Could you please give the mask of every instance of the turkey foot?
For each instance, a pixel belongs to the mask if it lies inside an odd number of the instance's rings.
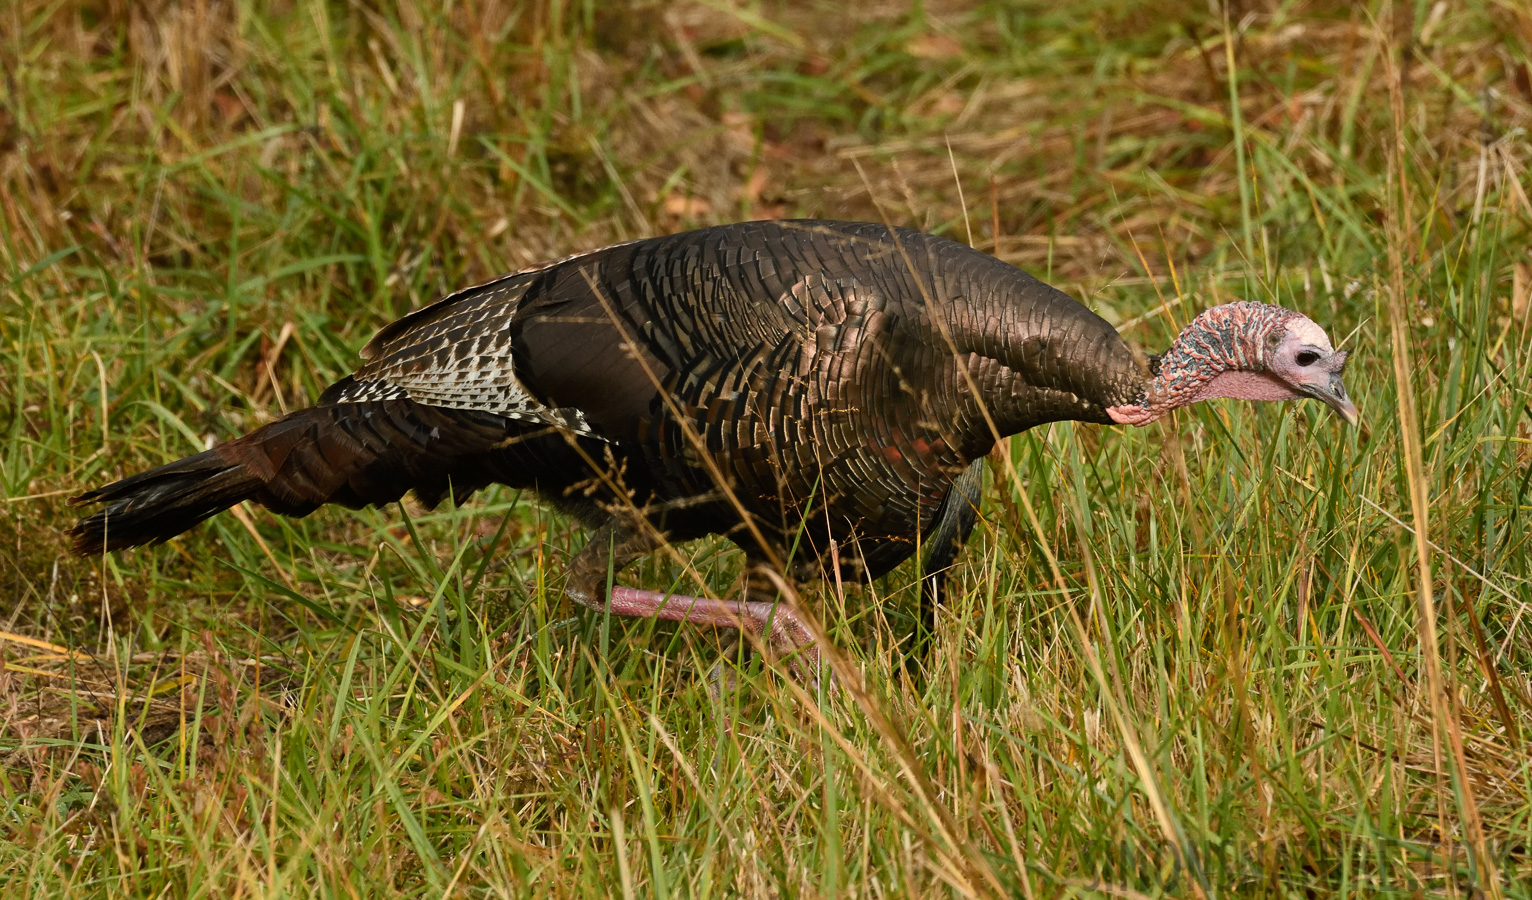
[[[786,659],[794,675],[807,683],[814,683],[820,668],[820,653],[812,636],[797,613],[784,602],[720,600],[616,586],[611,590],[610,609],[613,614],[635,617],[651,617],[721,628],[733,628],[756,635],[774,657]]]
[[[640,523],[631,523],[614,516],[593,535],[589,543],[571,559],[566,594],[576,604],[594,611],[639,618],[658,618],[719,628],[732,628],[755,635],[773,656],[785,659],[793,675],[805,684],[817,684],[821,660],[820,653],[812,635],[798,614],[782,600],[721,600],[613,585],[608,598],[605,589],[609,572],[615,574],[640,557],[660,547],[662,539]]]

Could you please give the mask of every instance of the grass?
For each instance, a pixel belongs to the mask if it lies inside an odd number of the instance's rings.
[[[1530,381],[1532,12],[1514,0],[1354,4],[1316,0],[1144,3],[879,3],[853,16],[834,3],[208,3],[70,4],[17,0],[0,11],[0,598],[0,892],[7,896],[764,896],[1532,896],[1532,579]],[[911,566],[866,589],[811,586],[809,595],[866,689],[815,697],[757,662],[721,700],[706,691],[714,634],[577,614],[561,598],[561,565],[584,536],[526,496],[494,490],[459,509],[225,515],[168,546],[84,561],[67,555],[68,495],[237,434],[317,396],[381,324],[466,282],[618,239],[772,214],[892,220],[966,239],[1068,289],[1153,351],[1199,308],[1244,296],[1304,310],[1355,354],[1347,377],[1369,427],[1353,432],[1313,405],[1205,404],[1143,431],[1060,425],[1014,438],[992,468],[985,521],[965,553],[922,679],[907,681],[890,649],[915,607]],[[702,541],[633,568],[630,584],[663,585],[694,572],[722,593],[739,573],[735,550]]]

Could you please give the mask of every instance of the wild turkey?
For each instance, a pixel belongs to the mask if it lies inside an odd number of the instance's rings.
[[[733,602],[606,586],[608,575],[669,542],[722,533],[743,548],[753,573],[768,567],[802,580],[828,573],[836,560],[844,578],[876,579],[928,544],[927,573],[945,570],[975,521],[981,461],[999,438],[1057,420],[1144,425],[1183,405],[1216,397],[1268,400],[1316,397],[1354,424],[1358,416],[1340,378],[1346,359],[1313,321],[1281,307],[1241,301],[1204,311],[1147,370],[1112,326],[1065,294],[988,255],[934,235],[873,224],[798,221],[741,223],[620,244],[535,267],[451,295],[386,326],[361,352],[365,363],[306,408],[221,446],[81,495],[74,502],[107,504],[73,528],[74,546],[82,555],[164,541],[243,499],[295,517],[332,502],[355,508],[394,501],[411,489],[426,506],[497,483],[528,489],[596,530],[569,565],[565,593],[585,608],[749,629],[778,649],[815,650],[799,618],[758,578]]]

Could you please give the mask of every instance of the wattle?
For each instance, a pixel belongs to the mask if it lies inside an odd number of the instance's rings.
[[[1217,374],[1201,387],[1193,397],[1192,402],[1221,398],[1229,398],[1259,401],[1277,401],[1295,399],[1301,396],[1287,384],[1268,372],[1258,372],[1229,370]]]

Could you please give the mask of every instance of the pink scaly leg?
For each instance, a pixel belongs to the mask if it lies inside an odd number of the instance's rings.
[[[654,617],[720,628],[734,628],[754,634],[775,654],[789,659],[796,675],[813,677],[819,666],[819,654],[814,639],[797,614],[784,602],[722,600],[664,593],[614,585],[611,595],[611,611],[615,614],[638,617]]]
[[[591,610],[629,617],[658,618],[719,628],[732,628],[755,635],[775,655],[786,657],[795,675],[810,684],[818,674],[820,657],[815,641],[797,613],[785,602],[713,599],[645,590],[618,585],[613,587],[608,601],[603,596],[609,570],[614,573],[661,546],[659,538],[646,529],[641,530],[614,517],[599,529],[570,562],[566,593],[572,601]]]

